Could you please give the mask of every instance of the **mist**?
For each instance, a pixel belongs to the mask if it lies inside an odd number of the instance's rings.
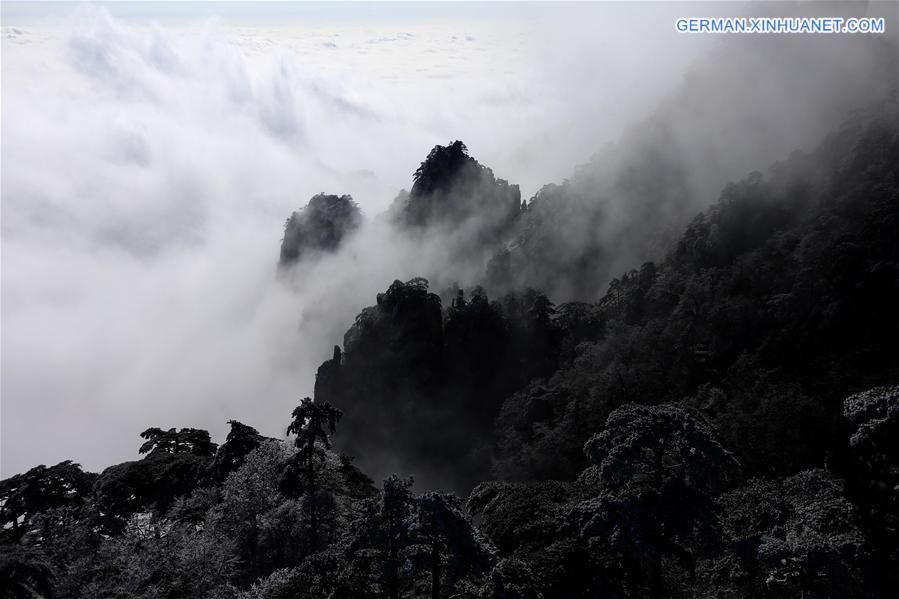
[[[205,7],[202,15],[156,15],[148,5],[126,15],[121,7],[70,6],[42,17],[3,3],[2,53],[2,476],[70,458],[93,470],[136,456],[140,432],[149,426],[206,428],[220,441],[230,419],[240,420],[271,436],[282,437],[292,408],[313,390],[315,372],[360,311],[394,280],[426,275],[435,289],[479,282],[489,255],[466,261],[447,260],[463,231],[414,237],[400,234],[382,214],[433,146],[463,139],[474,157],[530,198],[547,182],[604,181],[599,196],[614,196],[615,181],[657,140],[659,118],[667,123],[662,151],[677,156],[678,168],[691,174],[676,198],[663,198],[659,219],[676,224],[715,200],[722,184],[817,142],[845,113],[889,92],[881,60],[884,40],[849,36],[837,41],[765,39],[765,55],[783,58],[776,64],[758,59],[759,41],[676,35],[673,18],[689,13],[741,14],[743,4],[617,5],[512,8],[386,8],[350,18],[339,11],[249,19],[233,8]],[[285,219],[318,192],[353,195],[366,219],[337,252],[302,262],[279,276],[276,264]],[[633,267],[650,254],[625,203],[612,200],[602,227],[571,241],[581,246],[588,236],[630,240],[605,263],[596,291],[617,269]],[[827,3],[814,11],[889,11],[887,4],[847,8]],[[558,303],[579,295],[561,283],[547,290]],[[728,90],[727,96],[702,94],[704,89]],[[718,43],[723,50],[695,60]]]

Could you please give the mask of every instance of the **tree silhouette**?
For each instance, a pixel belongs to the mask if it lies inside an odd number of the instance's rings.
[[[84,502],[91,491],[96,475],[83,472],[80,465],[69,461],[65,461],[50,467],[41,465],[31,469],[25,473],[0,481],[0,539],[5,537],[17,542],[28,530],[30,519],[35,515],[56,508],[80,506]]]
[[[220,446],[210,467],[217,480],[224,481],[228,474],[238,469],[243,463],[249,453],[260,445],[264,438],[256,429],[234,420],[229,420],[228,423],[231,427],[224,444]]]
[[[345,557],[344,576],[347,585],[355,591],[357,597],[385,597],[389,599],[400,599],[414,586],[415,580],[410,559],[416,552],[416,504],[412,490],[412,479],[402,479],[393,474],[384,480],[379,497],[363,501],[356,518],[350,525],[351,534],[347,546]]]
[[[328,402],[315,402],[306,396],[292,414],[293,419],[287,430],[288,434],[295,434],[294,444],[298,450],[294,462],[298,469],[303,497],[309,511],[309,540],[311,552],[315,552],[318,546],[319,524],[319,506],[328,499],[319,496],[321,490],[317,483],[317,472],[319,464],[327,458],[326,450],[331,448],[330,435],[335,433],[337,424],[343,413]]]
[[[448,589],[451,593],[460,584],[480,579],[489,568],[493,561],[491,549],[473,526],[463,510],[462,503],[454,494],[427,492],[417,498],[418,522],[416,531],[422,548],[419,558],[427,572],[427,586],[431,599],[439,599],[444,596],[443,590]]]
[[[142,432],[140,436],[148,440],[140,446],[139,453],[145,454],[172,453],[170,454],[187,453],[203,457],[212,456],[215,452],[217,445],[211,442],[209,434],[206,430],[190,428],[183,428],[179,430],[172,428],[165,431],[159,428],[153,427]]]

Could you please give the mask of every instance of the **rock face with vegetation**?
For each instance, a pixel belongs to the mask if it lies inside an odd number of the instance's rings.
[[[280,265],[287,266],[310,254],[335,251],[346,237],[359,227],[361,215],[357,205],[349,195],[338,196],[321,193],[312,197],[304,209],[293,213],[286,221],[280,254]]]
[[[345,411],[341,448],[357,457],[364,470],[383,476],[393,471],[416,473],[425,485],[447,486],[461,490],[490,475],[493,421],[505,397],[534,377],[549,375],[556,367],[560,353],[559,326],[550,321],[555,309],[545,296],[532,290],[490,301],[482,289],[476,289],[467,297],[461,289],[444,311],[440,298],[430,291],[426,279],[414,279],[404,283],[396,280],[385,292],[378,295],[376,305],[365,309],[345,335],[343,351],[336,347],[334,357],[319,368],[315,390],[316,401],[329,401]]]
[[[479,235],[493,238],[514,220],[521,208],[521,195],[517,185],[511,185],[503,179],[496,179],[492,171],[470,156],[464,143],[457,140],[446,146],[435,146],[413,175],[413,184],[411,192],[400,194],[392,208],[393,218],[406,228],[424,228],[434,226],[458,226],[473,219],[479,222]]]
[[[146,429],[140,458],[91,475],[72,462],[38,467],[0,482],[0,589],[3,597],[276,598],[537,598],[892,597],[899,586],[899,449],[899,134],[895,119],[872,116],[840,128],[811,153],[799,153],[725,187],[714,205],[693,217],[659,259],[616,275],[603,294],[581,301],[524,286],[513,276],[524,254],[536,273],[553,273],[559,288],[574,289],[592,257],[566,271],[558,266],[571,257],[533,240],[555,236],[552,205],[567,190],[546,187],[522,212],[518,192],[468,156],[461,142],[436,148],[417,172],[415,185],[391,213],[407,232],[466,222],[485,205],[489,209],[467,240],[492,247],[520,234],[529,238],[486,267],[480,285],[437,295],[424,278],[393,282],[362,311],[318,372],[314,400],[305,397],[287,419],[288,440],[270,439],[238,421],[218,447],[202,429]],[[281,262],[337,247],[358,217],[349,196],[318,196],[288,222]]]

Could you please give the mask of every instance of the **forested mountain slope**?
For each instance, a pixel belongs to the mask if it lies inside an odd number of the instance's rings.
[[[40,467],[0,482],[0,591],[3,597],[407,598],[768,597],[891,597],[898,585],[899,427],[899,136],[894,104],[880,115],[854,119],[808,154],[799,153],[726,187],[716,203],[693,219],[661,260],[619,275],[595,302],[554,304],[548,295],[532,289],[507,290],[487,272],[482,287],[434,294],[424,279],[395,282],[360,314],[317,377],[314,401],[304,398],[286,421],[288,440],[269,439],[237,421],[220,447],[202,429],[146,429],[139,458],[91,475],[72,462]],[[495,231],[511,231],[521,217],[513,189],[481,172],[510,214]],[[580,277],[577,268],[557,276]]]
[[[346,449],[388,471],[427,472],[426,479],[464,490],[485,476],[491,456],[497,476],[514,479],[574,477],[586,463],[580,447],[615,408],[626,403],[690,402],[718,424],[728,443],[757,474],[789,473],[823,460],[838,426],[841,399],[853,391],[896,379],[899,306],[896,187],[899,158],[895,128],[888,118],[848,123],[811,154],[795,152],[786,160],[724,188],[717,203],[694,219],[661,263],[648,263],[613,280],[606,294],[595,303],[566,303],[556,307],[544,294],[529,289],[488,300],[491,283],[452,297],[445,309],[423,280],[394,283],[374,306],[363,311],[346,335],[344,345],[320,370],[315,395],[346,410]],[[558,277],[578,278],[578,271],[559,269]]]

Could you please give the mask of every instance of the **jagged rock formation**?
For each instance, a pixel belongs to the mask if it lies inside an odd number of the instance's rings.
[[[349,195],[338,196],[321,193],[311,198],[304,210],[294,212],[286,221],[284,235],[281,246],[279,265],[287,266],[312,253],[334,251],[339,247],[344,238],[357,229],[361,222],[361,214],[357,205]]]
[[[331,402],[345,412],[337,442],[342,451],[358,456],[360,467],[377,475],[415,473],[425,485],[463,490],[489,475],[491,428],[502,398],[534,377],[552,372],[560,351],[560,329],[550,322],[554,307],[543,294],[529,291],[490,302],[482,290],[475,288],[467,299],[461,290],[445,311],[439,297],[429,291],[427,280],[414,279],[405,283],[397,281],[377,297],[377,304],[362,310],[344,337],[344,352],[336,346],[333,358],[320,366],[315,385],[315,400]]]
[[[467,226],[471,227],[470,237],[474,243],[493,243],[511,224],[519,214],[522,208],[520,191],[518,186],[496,178],[492,171],[470,156],[464,143],[457,140],[446,146],[435,146],[414,174],[411,192],[400,194],[391,208],[391,215],[394,221],[407,230],[419,230],[434,227],[452,227]]]

